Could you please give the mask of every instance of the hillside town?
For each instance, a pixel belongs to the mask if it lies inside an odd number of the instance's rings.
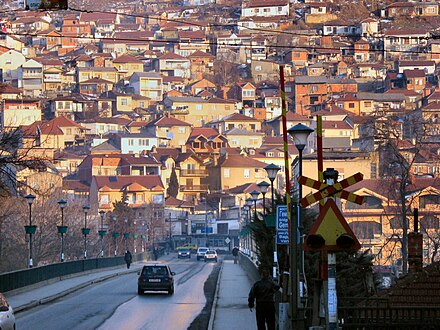
[[[121,1],[69,1],[67,10],[16,10],[19,3],[3,1],[0,17],[1,127],[4,136],[15,140],[2,139],[2,195],[23,197],[31,193],[39,203],[55,198],[67,201],[67,207],[88,205],[94,231],[101,229],[110,245],[111,217],[119,203],[125,203],[134,211],[130,217],[123,219],[136,239],[160,243],[169,240],[173,247],[188,243],[199,244],[203,239],[219,249],[229,249],[237,243],[254,204],[247,201],[262,181],[270,182],[266,166],[273,164],[281,169],[272,181],[275,194],[284,195],[287,185],[296,189],[296,167],[289,168],[291,181],[286,183],[283,137],[283,94],[285,98],[287,129],[300,123],[316,130],[309,137],[303,156],[303,175],[317,180],[317,117],[322,118],[324,168],[333,168],[339,172],[339,181],[361,171],[365,178],[351,187],[350,191],[365,197],[363,206],[341,200],[342,212],[361,244],[375,256],[374,264],[385,271],[402,271],[401,230],[413,230],[413,209],[419,209],[420,229],[424,233],[423,260],[426,265],[439,259],[440,143],[439,135],[440,93],[438,82],[440,55],[440,26],[439,3],[435,1],[341,1],[237,0]],[[270,204],[271,190],[258,196],[254,206],[260,210]],[[297,164],[298,151],[289,135],[288,164]],[[315,191],[304,187],[304,196]]]

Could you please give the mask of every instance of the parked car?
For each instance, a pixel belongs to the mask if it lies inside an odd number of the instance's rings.
[[[6,298],[3,294],[0,293],[0,329],[3,330],[15,330],[15,318],[14,314],[13,309],[9,304]]]
[[[170,267],[165,264],[150,264],[144,266],[138,274],[138,294],[141,295],[146,291],[167,291],[170,296],[174,293],[174,277],[175,273],[171,271]]]
[[[188,248],[182,248],[178,250],[178,256],[179,260],[181,258],[191,258],[191,250]]]
[[[205,253],[210,249],[207,247],[199,247],[197,251],[197,260],[199,260],[204,259]]]
[[[214,250],[207,250],[204,256],[204,261],[206,262],[211,261],[215,261],[216,263],[218,259],[217,252]]]

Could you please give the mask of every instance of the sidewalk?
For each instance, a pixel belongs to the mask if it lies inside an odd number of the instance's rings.
[[[248,294],[252,285],[248,277],[242,267],[238,264],[234,264],[232,260],[224,260],[219,276],[213,308],[209,325],[209,330],[235,329],[246,330],[256,330],[255,308],[252,313],[247,306]]]

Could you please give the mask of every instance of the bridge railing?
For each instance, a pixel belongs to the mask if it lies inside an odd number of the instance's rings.
[[[125,264],[124,256],[119,256],[115,257],[110,257],[78,260],[52,264],[0,274],[0,292],[6,292],[45,281],[47,281],[64,276],[93,270],[119,266]],[[133,254],[133,262],[139,261],[154,260],[152,252],[148,251],[146,252],[137,254]]]

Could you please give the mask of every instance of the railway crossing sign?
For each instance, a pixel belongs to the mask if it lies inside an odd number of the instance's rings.
[[[363,179],[363,174],[359,172],[358,173],[332,185],[328,185],[324,183],[301,175],[298,179],[298,182],[303,185],[319,190],[319,191],[311,195],[305,197],[300,200],[301,207],[306,207],[319,201],[327,197],[333,196],[341,198],[361,205],[364,201],[364,197],[355,194],[344,190],[343,189],[356,183]]]
[[[303,248],[308,251],[319,251],[324,250],[333,252],[337,251],[358,250],[362,247],[361,246],[355,235],[349,226],[333,199],[328,199],[325,204],[320,214],[311,229],[305,240]]]

